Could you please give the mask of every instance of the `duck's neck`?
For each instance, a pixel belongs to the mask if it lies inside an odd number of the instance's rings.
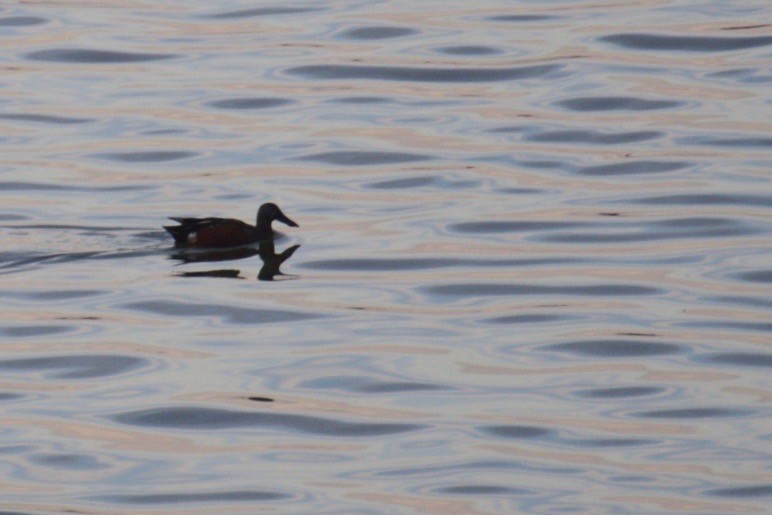
[[[258,217],[256,221],[255,232],[258,238],[265,238],[272,237],[273,233],[272,226],[272,222],[269,220],[262,219]]]

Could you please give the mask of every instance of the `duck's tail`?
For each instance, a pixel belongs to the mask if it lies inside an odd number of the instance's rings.
[[[162,226],[166,231],[171,234],[174,239],[176,244],[183,244],[187,243],[188,235],[189,231],[182,225],[177,225],[175,226]]]

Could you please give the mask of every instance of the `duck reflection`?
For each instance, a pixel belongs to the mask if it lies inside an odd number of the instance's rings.
[[[241,247],[225,249],[206,249],[184,250],[173,253],[170,258],[178,260],[184,264],[202,262],[213,262],[239,260],[251,257],[259,253],[259,249],[252,246]]]
[[[270,240],[260,243],[258,250],[260,257],[264,263],[257,277],[260,280],[272,281],[276,275],[285,275],[280,271],[280,267],[285,261],[289,259],[300,246],[299,244],[294,245],[286,249],[279,254],[275,254],[274,242]]]
[[[214,262],[236,260],[248,258],[258,254],[264,263],[256,277],[260,280],[271,281],[277,276],[285,275],[280,269],[281,265],[292,256],[300,246],[299,244],[294,245],[277,254],[273,240],[266,240],[259,243],[257,247],[251,246],[226,249],[208,249],[184,250],[173,253],[170,257],[183,263]],[[238,269],[219,269],[218,270],[185,272],[178,275],[185,277],[211,277],[242,278]]]
[[[218,270],[200,271],[188,272],[184,272],[177,275],[183,277],[208,277],[229,278],[233,278],[244,279],[240,275],[240,270],[236,269],[222,269]]]

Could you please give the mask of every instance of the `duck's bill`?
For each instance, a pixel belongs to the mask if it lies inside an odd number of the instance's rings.
[[[299,227],[299,225],[295,222],[282,213],[279,213],[275,219],[291,227]]]

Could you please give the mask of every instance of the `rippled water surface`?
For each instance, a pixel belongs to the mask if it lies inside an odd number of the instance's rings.
[[[5,2],[0,8],[0,415],[0,509],[10,512],[113,512],[480,513],[531,512],[729,513],[765,511],[772,495],[769,437],[772,297],[770,57],[772,53],[769,6],[766,2],[238,2]],[[274,200],[300,227],[284,227],[274,244],[212,252],[180,252],[162,228],[169,216],[219,216],[253,220],[259,204]]]

